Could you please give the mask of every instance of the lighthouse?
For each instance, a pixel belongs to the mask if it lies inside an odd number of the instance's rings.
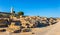
[[[11,10],[10,13],[11,13],[10,17],[12,20],[15,15],[14,10],[11,6]]]
[[[13,13],[13,8],[11,6],[11,13]]]

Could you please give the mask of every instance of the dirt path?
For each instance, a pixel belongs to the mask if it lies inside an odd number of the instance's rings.
[[[60,35],[60,22],[59,22],[53,26],[53,28],[49,30],[49,31],[44,34],[45,35]]]

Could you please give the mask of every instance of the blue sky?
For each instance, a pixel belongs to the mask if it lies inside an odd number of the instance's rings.
[[[5,12],[10,12],[10,8],[13,7],[16,12],[16,13],[20,11],[22,11],[26,14],[24,15],[36,16],[40,16],[53,17],[60,17],[60,0],[0,0],[0,11]]]

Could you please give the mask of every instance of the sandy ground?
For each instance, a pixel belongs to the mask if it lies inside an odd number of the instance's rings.
[[[45,35],[60,35],[60,22],[58,22],[58,23],[54,25],[52,29],[50,29],[47,33],[46,31]]]
[[[60,33],[60,27],[59,29],[60,25],[60,20],[59,22],[53,25],[45,27],[39,28],[34,28],[33,27],[32,32],[28,32],[16,33],[4,32],[0,32],[0,35],[59,35]],[[35,34],[32,34],[33,33]]]

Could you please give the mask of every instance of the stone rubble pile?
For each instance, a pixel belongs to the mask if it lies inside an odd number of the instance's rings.
[[[27,32],[31,31],[31,28],[41,27],[46,26],[52,25],[58,22],[58,19],[54,18],[48,18],[44,17],[32,16],[20,16],[19,19],[15,17],[12,17],[10,20],[10,17],[8,23],[12,23],[9,25],[8,26],[6,30],[10,32]],[[12,20],[12,18],[13,18],[13,19]],[[17,23],[17,21],[18,21],[18,22]]]
[[[30,28],[33,27],[37,27],[39,24],[50,25],[57,23],[57,19],[55,18],[51,18],[41,17],[33,16],[29,16],[27,17],[20,17],[20,19],[22,26],[27,27],[27,24]]]

